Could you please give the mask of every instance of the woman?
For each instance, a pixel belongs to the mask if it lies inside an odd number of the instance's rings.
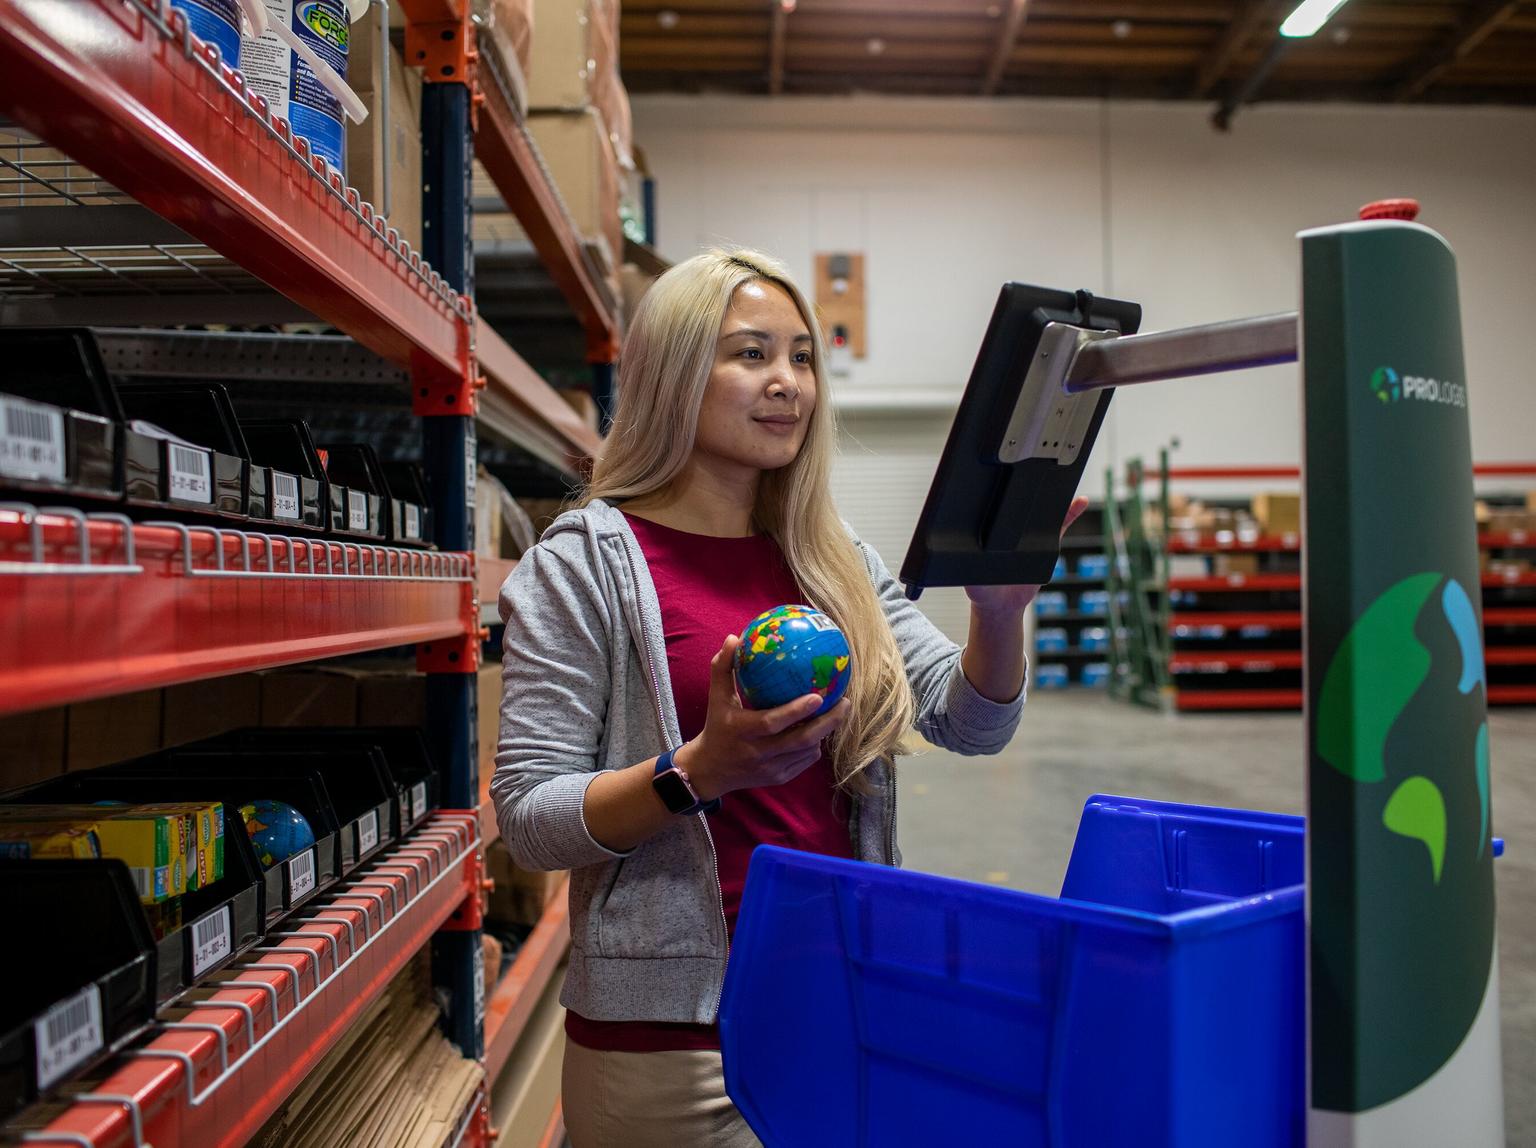
[[[537,870],[570,869],[572,951],[562,1001],[568,1008],[563,1111],[574,1148],[732,1146],[758,1143],[725,1094],[715,1020],[750,851],[762,842],[896,865],[893,758],[914,724],[928,740],[961,753],[995,753],[1011,739],[1024,698],[1023,616],[1037,586],[972,588],[969,644],[956,648],[911,605],[874,551],[856,540],[837,516],[827,489],[835,431],[814,312],[781,264],[755,252],[710,252],[680,264],[656,281],[633,317],[619,366],[619,407],[581,508],[561,515],[519,565],[500,592],[505,629],[504,694],[493,790],[502,836],[518,865]],[[813,604],[836,620],[852,647],[853,677],[844,700],[823,715],[813,693],[771,711],[748,711],[735,698],[730,669],[740,627],[766,608],[797,601]]]

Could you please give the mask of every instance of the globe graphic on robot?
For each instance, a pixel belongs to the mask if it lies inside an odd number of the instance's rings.
[[[810,693],[820,694],[823,701],[816,713],[826,712],[843,696],[851,677],[851,655],[845,636],[830,617],[808,605],[786,604],[757,615],[744,629],[732,663],[738,694],[744,707],[755,710],[775,708]]]

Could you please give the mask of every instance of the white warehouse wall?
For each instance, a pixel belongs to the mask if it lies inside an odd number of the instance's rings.
[[[1444,233],[1458,254],[1474,448],[1480,461],[1536,458],[1536,390],[1527,343],[1536,278],[1536,111],[1506,109],[1286,106],[1247,108],[1225,136],[1210,129],[1206,105],[863,98],[781,99],[651,96],[634,99],[635,134],[657,179],[659,248],[673,261],[718,242],[755,246],[779,255],[808,286],[815,252],[850,249],[867,255],[869,354],[838,387],[840,404],[906,407],[925,424],[947,424],[1001,282],[1009,278],[1130,298],[1144,304],[1144,331],[1296,308],[1299,278],[1296,231],[1352,218],[1361,202],[1401,194],[1421,199],[1424,222]],[[1294,366],[1126,390],[1119,394],[1090,470],[1092,492],[1105,465],[1180,439],[1180,465],[1295,463],[1299,450],[1299,415]]]

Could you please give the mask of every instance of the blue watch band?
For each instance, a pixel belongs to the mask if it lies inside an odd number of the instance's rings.
[[[677,773],[689,793],[694,793],[691,782],[684,771],[673,762],[676,748],[670,749],[658,756],[653,778],[658,778],[669,771]],[[674,810],[678,815],[689,816],[699,813],[711,813],[719,809],[721,804],[720,798],[707,801],[697,800],[690,807]]]

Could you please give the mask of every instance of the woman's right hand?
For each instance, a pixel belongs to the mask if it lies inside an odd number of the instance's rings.
[[[742,706],[736,695],[731,667],[740,638],[730,634],[711,662],[710,694],[704,731],[678,749],[673,759],[687,774],[700,799],[710,800],[736,790],[779,785],[793,779],[820,758],[822,741],[838,729],[848,715],[850,702],[845,698],[825,713],[812,718],[824,700],[812,692],[774,709],[752,711]]]

